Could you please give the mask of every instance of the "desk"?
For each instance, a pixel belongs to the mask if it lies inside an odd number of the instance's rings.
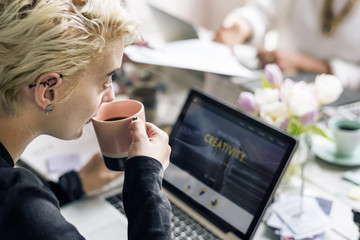
[[[348,169],[330,165],[316,158],[308,163],[305,169],[305,194],[309,195],[322,197],[333,201],[333,205],[331,213],[331,217],[333,221],[333,226],[326,233],[324,240],[344,239],[353,240],[358,238],[358,230],[352,220],[351,208],[354,207],[360,208],[360,201],[352,201],[346,197],[338,194],[338,189],[350,184],[341,179],[342,173]],[[45,136],[40,137],[32,142],[23,154],[22,159],[38,170],[44,175],[50,178],[56,178],[56,176],[47,173],[46,164],[46,158],[51,154],[64,154],[64,149],[68,152],[75,152],[80,154],[81,161],[85,162],[98,148],[95,135],[90,124],[84,128],[84,134],[80,139],[71,141],[63,141]],[[161,81],[165,83],[168,87],[167,92],[159,95],[158,118],[158,124],[173,124],[176,119],[190,87],[194,86],[201,87],[205,85],[204,75],[194,72],[168,68],[154,68],[157,72],[163,74]],[[254,240],[267,239],[279,239],[265,223],[268,212],[264,218],[263,222],[259,227],[255,235]],[[227,89],[231,91],[228,95],[235,96],[239,86],[235,86]],[[289,191],[295,193],[299,192],[299,187]],[[281,194],[283,189],[278,189],[277,194]],[[32,156],[37,156],[36,163],[33,159]],[[46,142],[46,148],[42,143]],[[113,187],[120,182],[120,181],[112,186]],[[229,85],[229,82],[224,83]]]

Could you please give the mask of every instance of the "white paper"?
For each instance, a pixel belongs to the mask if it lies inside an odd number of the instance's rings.
[[[273,212],[272,212],[270,216],[266,222],[266,224],[270,227],[274,228],[281,229],[284,225],[283,221],[280,219],[278,215]]]
[[[273,206],[274,211],[280,218],[289,228],[292,232],[298,235],[308,234],[315,232],[320,229],[322,231],[330,226],[331,222],[329,217],[323,212],[318,204],[315,199],[311,198],[303,197],[303,204],[302,213],[303,214],[299,215],[300,211],[300,198],[292,199],[287,200],[289,201],[282,201],[275,204]]]
[[[326,227],[319,228],[313,231],[300,234],[295,234],[279,217],[274,211],[270,216],[266,223],[270,227],[272,227],[277,229],[279,229],[275,231],[275,233],[281,236],[286,238],[303,239],[316,239],[317,236],[322,236],[325,231],[330,227],[328,226],[324,226]]]
[[[168,43],[161,47],[154,49],[142,46],[132,45],[125,48],[125,54],[134,62],[165,66],[195,70],[233,76],[253,78],[255,74],[247,68],[240,64],[236,58],[232,53],[229,47],[222,44],[207,40],[193,39],[178,41]]]
[[[81,165],[81,163],[80,156],[76,154],[73,154],[69,155],[62,155],[50,156],[47,160],[48,167],[48,171],[51,173],[56,172],[66,172],[72,170],[76,170],[80,169]]]

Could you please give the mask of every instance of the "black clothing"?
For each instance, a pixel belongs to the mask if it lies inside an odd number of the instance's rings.
[[[76,172],[71,172],[60,178],[58,186],[54,183],[45,184],[36,176],[28,170],[21,168],[14,168],[13,160],[3,145],[0,142],[0,233],[1,239],[20,239],[53,240],[57,239],[61,240],[84,239],[73,225],[66,221],[59,211],[60,207],[59,201],[52,189],[60,196],[64,195],[60,202],[65,203],[78,198],[83,194],[80,180]],[[170,216],[171,208],[168,200],[161,190],[161,186],[163,171],[161,164],[154,159],[147,157],[135,157],[128,160],[125,167],[126,169],[123,193],[124,205],[128,220],[128,239],[171,239],[171,223]]]
[[[128,239],[171,239],[171,207],[169,202],[165,195],[161,191],[161,184],[163,176],[163,169],[161,165],[158,161],[148,161],[146,165],[143,158],[135,158],[125,164],[125,177],[123,193],[123,201],[125,210],[128,220]],[[145,229],[149,229],[151,231],[146,231]],[[130,169],[136,169],[131,171],[129,171]],[[146,233],[144,235],[143,229]],[[149,183],[153,183],[150,186]]]

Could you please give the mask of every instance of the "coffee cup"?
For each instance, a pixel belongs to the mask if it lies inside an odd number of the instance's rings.
[[[125,162],[128,156],[128,151],[132,140],[131,138],[129,126],[133,118],[137,117],[145,122],[145,113],[143,104],[141,102],[134,100],[122,100],[102,104],[96,116],[92,120],[93,125],[104,160],[105,164],[109,169],[117,171],[125,171]]]
[[[331,131],[333,135],[334,140],[336,144],[337,155],[343,157],[351,156],[360,144],[360,122],[348,119],[341,117],[335,117],[330,119],[328,124]]]

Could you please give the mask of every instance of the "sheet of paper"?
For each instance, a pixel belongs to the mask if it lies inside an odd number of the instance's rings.
[[[300,198],[296,198],[286,201],[282,201],[275,204],[273,206],[274,211],[280,218],[289,228],[293,233],[298,234],[306,234],[310,232],[316,231],[318,229],[325,229],[330,226],[331,222],[329,217],[325,214],[315,199],[313,198],[303,197],[303,207],[304,208],[300,209]]]
[[[291,196],[287,195],[286,197],[282,197],[279,202],[277,202],[272,205],[273,211],[265,223],[270,227],[275,228],[275,234],[279,235],[283,239],[291,239],[300,240],[311,239],[315,240],[320,239],[324,236],[324,232],[330,227],[330,223],[329,219],[328,219],[317,227],[309,226],[314,223],[314,219],[309,220],[307,219],[305,224],[300,222],[299,229],[295,226],[295,230],[298,230],[302,228],[303,230],[297,233],[293,231],[294,227],[293,224],[295,224],[291,218],[290,223],[284,221],[283,219],[289,220],[289,216],[283,217],[283,214],[290,215],[294,214],[297,215],[299,211],[299,196],[297,195]],[[304,214],[308,214],[306,208],[310,207],[310,211],[315,208],[315,209],[320,208],[321,212],[326,215],[330,214],[332,206],[332,202],[329,200],[304,196]],[[308,225],[305,230],[304,230],[304,225]],[[284,213],[278,213],[283,211]],[[307,217],[304,215],[305,219]],[[279,217],[282,216],[283,218]]]
[[[81,167],[81,163],[80,156],[76,154],[73,154],[69,155],[60,155],[52,156],[47,159],[48,170],[50,173],[57,172],[66,172],[72,170],[77,170]]]
[[[316,237],[319,237],[323,235],[325,231],[330,227],[328,226],[323,227],[312,231],[300,234],[295,234],[280,218],[274,211],[270,216],[266,223],[270,227],[276,228],[276,234],[281,235],[282,237],[298,239],[316,239]]]
[[[168,43],[161,47],[155,49],[133,45],[125,48],[125,53],[132,61],[142,63],[180,68],[189,69],[220,74],[232,76],[236,76],[252,78],[256,75],[247,68],[240,64],[239,62],[228,47],[222,44],[213,42],[208,40],[192,39],[188,40],[185,40]]]
[[[350,190],[348,194],[348,197],[351,199],[356,200],[360,200],[360,186],[353,186]]]

